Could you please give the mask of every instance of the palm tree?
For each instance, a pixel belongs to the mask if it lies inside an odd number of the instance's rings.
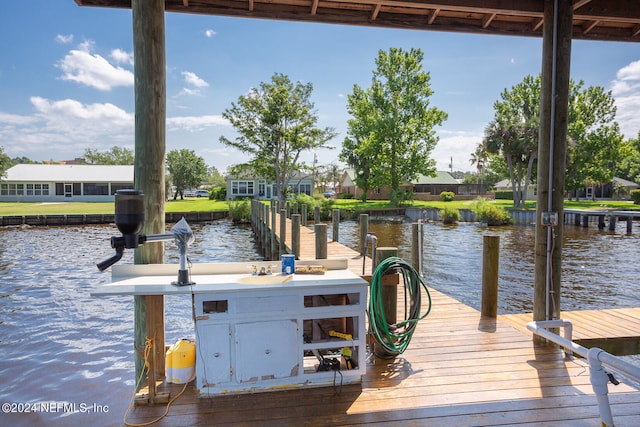
[[[476,165],[478,175],[479,183],[484,185],[484,167],[487,160],[487,153],[484,144],[480,143],[476,148],[475,152],[471,154],[470,161],[471,165]]]

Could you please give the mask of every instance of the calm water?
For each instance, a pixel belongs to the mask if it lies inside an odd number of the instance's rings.
[[[0,385],[0,403],[13,402],[17,404],[48,402],[74,405],[77,413],[56,413],[0,414],[0,426],[58,426],[81,425],[103,426],[120,425],[134,387],[133,344],[133,297],[92,298],[89,294],[97,285],[110,282],[110,272],[98,273],[94,263],[112,255],[108,239],[117,233],[115,227],[107,226],[65,227],[0,228]],[[640,274],[640,229],[626,236],[623,229],[616,234],[567,226],[565,230],[562,309],[579,309],[640,306],[636,282]],[[482,236],[488,230],[474,223],[445,228],[437,224],[426,224],[424,260],[427,284],[478,309],[480,299]],[[533,274],[533,226],[490,229],[501,236],[500,289],[500,313],[531,310]],[[205,225],[192,225],[196,239],[189,252],[193,263],[259,260],[251,231],[246,228],[233,227],[227,220]],[[166,343],[170,344],[181,338],[193,338],[189,296],[166,298]],[[397,246],[402,257],[409,258],[410,224],[370,224],[370,230],[377,233],[379,246]],[[355,222],[341,223],[340,242],[356,247],[358,228]],[[177,262],[177,252],[173,243],[167,243],[167,262]],[[121,263],[132,263],[132,251],[127,251]]]

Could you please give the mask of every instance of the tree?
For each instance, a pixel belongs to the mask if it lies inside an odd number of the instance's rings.
[[[483,177],[484,170],[487,159],[487,154],[485,146],[483,144],[479,144],[474,152],[475,153],[471,153],[470,161],[471,165],[476,165],[477,172],[477,176],[478,180],[477,183],[481,184],[484,182]]]
[[[0,178],[6,177],[6,173],[9,168],[11,168],[14,164],[9,156],[5,154],[4,149],[4,147],[0,147]]]
[[[166,162],[171,182],[175,186],[174,201],[179,193],[182,200],[184,189],[194,188],[198,187],[203,182],[207,179],[207,167],[202,157],[197,156],[193,150],[183,149],[178,150],[173,150],[167,153]]]
[[[294,85],[286,75],[275,73],[269,83],[262,82],[259,88],[252,88],[247,95],[241,96],[231,107],[223,112],[224,116],[240,134],[234,141],[223,136],[219,140],[226,145],[234,147],[251,157],[248,163],[239,166],[260,176],[274,181],[279,199],[284,202],[286,198],[286,186],[297,170],[301,169],[300,155],[305,151],[315,150],[326,146],[326,142],[333,138],[336,134],[332,128],[317,128],[318,116],[310,99],[313,87],[311,83],[303,84],[299,82]]]
[[[568,124],[567,164],[566,184],[567,190],[575,191],[591,184],[605,184],[611,182],[616,165],[621,161],[623,154],[623,139],[615,118],[616,110],[615,101],[610,91],[606,92],[601,86],[583,88],[584,84],[581,80],[579,83],[570,82],[570,96]]]
[[[513,191],[514,207],[524,207],[527,190],[534,168],[534,163],[537,158],[539,123],[540,91],[541,85],[540,77],[526,76],[522,82],[512,87],[510,91],[505,89],[501,94],[501,100],[494,102],[494,118],[487,127],[483,144],[486,153],[501,154],[506,162]]]
[[[419,49],[412,49],[408,52],[398,48],[392,48],[387,52],[380,50],[376,61],[376,68],[373,72],[371,87],[365,90],[354,84],[353,92],[348,98],[348,111],[354,117],[348,121],[348,136],[343,144],[342,159],[356,169],[356,183],[365,193],[369,188],[391,186],[391,204],[397,206],[401,197],[400,184],[415,179],[419,174],[432,175],[436,173],[435,162],[430,155],[438,140],[433,127],[442,124],[447,117],[446,113],[430,105],[429,99],[433,92],[430,86],[430,74],[422,70],[423,52]]]
[[[85,162],[88,164],[103,165],[134,165],[134,154],[133,150],[116,146],[114,146],[109,150],[100,152],[100,151],[90,149],[86,149],[84,155]]]
[[[615,175],[620,178],[635,182],[640,182],[640,131],[637,137],[622,142],[620,149],[620,154],[621,160],[617,163],[616,168]]]

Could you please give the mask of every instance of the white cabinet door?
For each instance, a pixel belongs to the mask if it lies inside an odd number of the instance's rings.
[[[289,377],[298,375],[299,368],[298,341],[298,326],[296,320],[284,320],[280,321],[273,321],[237,324],[235,328],[236,360],[236,379],[240,382],[256,382]]]
[[[200,323],[197,327],[198,333],[196,346],[198,383],[200,387],[214,386],[223,383],[229,383],[231,379],[230,332],[228,324],[204,324]]]

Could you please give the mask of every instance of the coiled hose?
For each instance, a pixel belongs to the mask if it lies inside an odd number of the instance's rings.
[[[418,273],[409,263],[398,257],[389,257],[380,262],[372,276],[370,288],[368,316],[370,332],[374,335],[377,344],[383,347],[385,352],[376,352],[376,356],[384,358],[392,358],[404,352],[409,344],[417,323],[428,315],[431,309],[431,298],[426,285]],[[381,279],[388,271],[393,269],[402,273],[404,288],[404,319],[394,324],[388,324],[384,311],[383,304]],[[428,299],[426,311],[420,314],[422,289],[423,288]]]

